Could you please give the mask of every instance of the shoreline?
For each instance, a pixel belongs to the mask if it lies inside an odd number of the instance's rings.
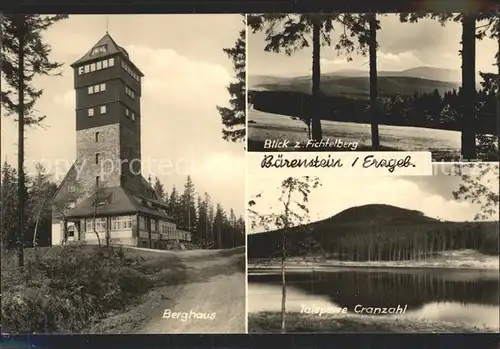
[[[290,271],[327,271],[333,268],[343,268],[347,269],[351,268],[356,269],[401,269],[399,270],[408,269],[430,269],[437,270],[441,269],[452,270],[461,270],[487,272],[497,272],[500,268],[492,268],[466,267],[460,266],[422,266],[418,265],[414,266],[401,266],[393,265],[389,266],[379,265],[325,265],[305,266],[293,264],[294,265],[285,265],[285,270]],[[249,264],[247,269],[250,274],[253,271],[267,271],[265,270],[277,271],[281,270],[281,265],[257,266]]]
[[[438,269],[461,270],[490,271],[496,271],[500,270],[500,258],[495,256],[486,256],[483,260],[477,259],[473,260],[469,259],[465,259],[453,260],[444,258],[438,259],[407,261],[366,261],[362,262],[352,261],[327,260],[315,261],[311,262],[298,259],[292,259],[285,262],[285,268],[289,270],[325,270],[333,268],[355,268],[378,269]],[[281,269],[281,261],[273,260],[259,263],[257,259],[248,259],[247,269],[255,271]]]
[[[349,315],[340,317],[337,315],[325,314],[321,316],[310,314],[302,314],[298,312],[286,313],[286,332],[291,333],[322,333],[320,332],[338,333],[426,333],[497,333],[499,328],[479,327],[466,323],[442,322],[425,320],[414,318],[407,318],[388,316],[365,316]],[[281,312],[258,312],[256,313],[248,313],[248,333],[277,333],[281,332]]]

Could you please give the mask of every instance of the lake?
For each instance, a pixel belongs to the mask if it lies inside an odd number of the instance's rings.
[[[479,327],[499,328],[499,280],[498,271],[488,271],[449,269],[383,268],[332,268],[325,270],[287,270],[287,312],[300,312],[302,307],[339,308],[347,308],[347,313],[359,316],[393,316],[413,318],[438,322],[450,322],[465,323]],[[248,312],[253,313],[265,311],[279,312],[281,308],[281,275],[279,270],[261,270],[248,271]],[[405,313],[396,315],[376,314],[367,315],[367,308],[395,308],[399,306],[406,309]],[[364,314],[360,314],[361,307],[365,308]]]

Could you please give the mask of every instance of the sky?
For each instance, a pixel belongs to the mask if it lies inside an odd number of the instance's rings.
[[[69,19],[59,22],[42,35],[52,49],[50,59],[64,63],[61,76],[41,77],[35,81],[36,87],[44,89],[44,94],[35,106],[41,115],[48,115],[41,128],[26,130],[26,165],[28,171],[33,171],[35,162],[42,162],[60,181],[76,156],[75,96],[72,67],[68,66],[81,57],[105,35],[107,29],[116,42],[127,50],[131,59],[144,74],[141,103],[142,115],[142,150],[143,176],[158,175],[169,192],[174,184],[181,190],[189,173],[199,193],[208,192],[214,201],[219,202],[228,210],[232,207],[237,214],[244,214],[244,145],[240,143],[230,143],[223,140],[221,118],[215,106],[228,104],[229,95],[226,88],[233,78],[232,62],[221,49],[232,47],[244,25],[240,15],[70,15]],[[2,113],[2,128],[1,151],[2,159],[17,167],[17,125]],[[170,170],[159,173],[158,163],[171,164]]]
[[[477,213],[481,211],[481,207],[468,201],[453,199],[453,191],[458,189],[462,178],[453,175],[452,165],[437,163],[433,165],[434,175],[426,176],[366,176],[356,177],[343,175],[332,178],[331,174],[327,174],[318,176],[322,186],[312,190],[307,206],[309,210],[309,218],[311,222],[328,218],[348,208],[370,204],[387,204],[407,209],[422,211],[426,216],[451,221],[472,221]],[[263,170],[263,176],[259,177],[255,176],[248,179],[248,200],[254,200],[257,204],[251,208],[261,213],[273,212],[283,205],[277,202],[280,194],[279,185],[284,178],[280,176],[265,175]],[[499,187],[497,165],[496,172],[491,171],[489,175],[484,177],[481,183],[498,193]],[[263,227],[257,227],[252,230],[249,225],[249,233],[255,233],[263,231]],[[299,200],[300,196],[294,196],[292,200]],[[491,218],[498,219],[498,213]],[[473,177],[475,172],[469,172]]]
[[[393,71],[398,71],[421,66],[427,66],[457,70],[461,70],[461,60],[457,53],[460,49],[461,33],[461,27],[460,23],[450,22],[444,28],[436,21],[426,19],[414,24],[408,24],[400,23],[399,18],[393,14],[389,14],[380,18],[381,28],[377,33],[377,38],[379,42],[378,59],[378,70]],[[290,56],[268,52],[264,52],[265,42],[265,34],[261,32],[253,33],[249,31],[248,36],[248,75],[265,75],[287,77],[311,75],[311,62],[312,48],[306,48],[296,52]],[[323,47],[321,51],[321,71],[325,73],[348,69],[369,70],[368,57],[353,55],[353,62],[349,62],[343,57],[338,55],[333,47]],[[493,71],[495,61],[494,57],[498,49],[498,45],[494,40],[485,38],[481,41],[477,41],[476,54],[476,69],[482,71]],[[337,42],[340,32],[340,27],[332,35],[332,43]]]

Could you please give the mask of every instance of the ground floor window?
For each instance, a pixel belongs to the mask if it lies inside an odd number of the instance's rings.
[[[132,226],[132,217],[130,216],[120,216],[116,217],[112,217],[111,220],[111,229],[113,230],[117,230],[130,229]]]
[[[75,235],[75,227],[76,226],[72,225],[67,228],[68,236],[69,237],[74,237]]]
[[[106,220],[105,216],[100,218],[96,218],[95,225],[95,230],[99,232],[100,232],[106,231]],[[82,224],[82,230],[85,232],[94,232],[94,219],[85,219],[85,224]]]

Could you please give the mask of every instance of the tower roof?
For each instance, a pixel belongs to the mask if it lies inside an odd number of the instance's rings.
[[[110,35],[106,31],[106,33],[86,54],[72,64],[71,65],[73,68],[82,64],[86,62],[113,55],[119,53],[123,54],[130,62],[129,53],[122,47],[118,45]],[[137,69],[140,75],[143,76],[142,72]],[[135,69],[137,67],[134,65]]]

